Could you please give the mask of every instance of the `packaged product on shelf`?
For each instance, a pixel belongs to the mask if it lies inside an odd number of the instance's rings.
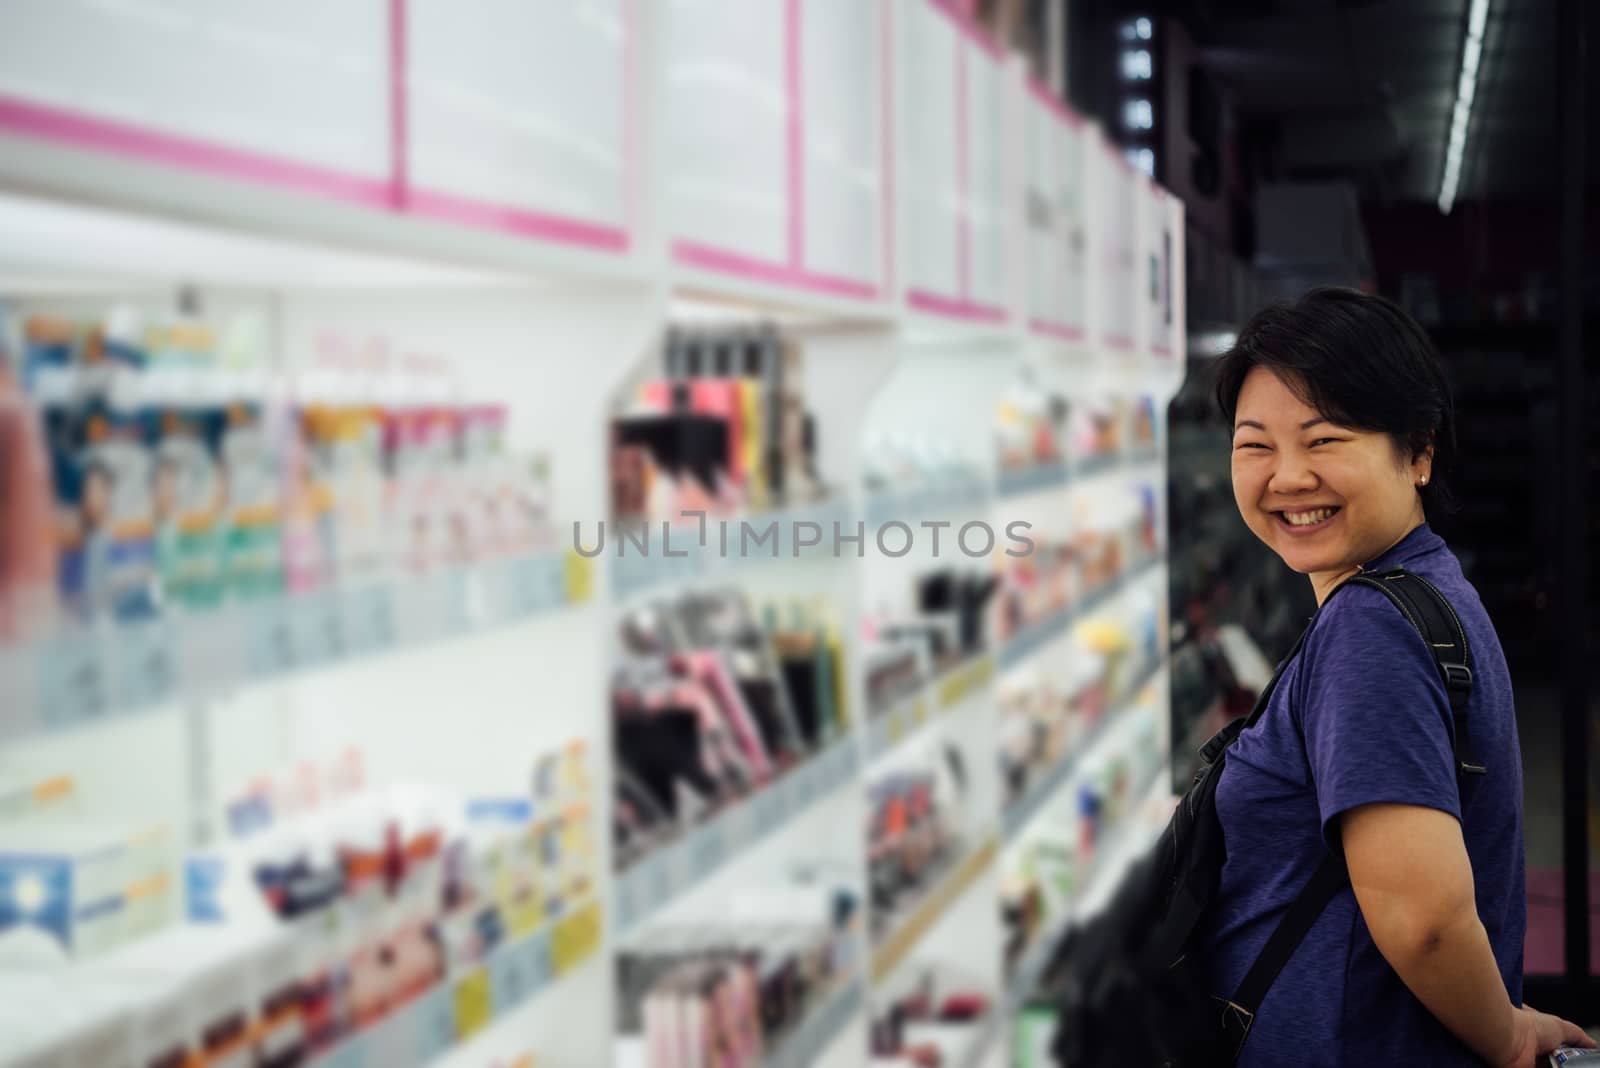
[[[37,825],[30,821],[0,828],[0,965],[32,967],[102,955],[168,923],[174,914],[173,859],[168,833],[154,828],[131,834],[126,830],[80,822]]]
[[[737,893],[717,917],[697,924],[657,928],[617,955],[618,1030],[627,1042],[637,1042],[649,1068],[699,1068],[710,1065],[753,1065],[775,1055],[853,969],[855,898],[849,891],[824,892],[816,886],[795,887],[768,895],[761,890]]]
[[[326,486],[330,502],[333,578],[340,583],[355,585],[383,576],[386,567],[384,537],[384,458],[382,421],[377,410],[363,406],[311,406],[302,414],[315,466],[319,469],[318,481]]]
[[[0,498],[6,505],[0,512],[0,646],[47,634],[54,624],[57,561],[49,453],[43,435],[39,412],[25,395],[4,359],[0,359]]]
[[[1061,459],[1068,406],[1064,398],[1041,387],[1030,371],[1026,371],[1014,380],[1003,395],[999,405],[996,436],[996,444],[1002,471],[1014,471],[1055,463]]]
[[[254,403],[236,402],[227,407],[217,429],[219,468],[227,494],[222,535],[224,584],[229,597],[252,599],[277,595],[284,589],[280,455],[270,438],[263,409]]]
[[[870,1032],[871,1052],[875,1064],[956,1064],[972,1054],[983,1023],[992,1011],[995,999],[973,977],[946,965],[919,962],[905,969],[892,985],[876,996]]]
[[[924,889],[955,862],[967,837],[967,771],[959,748],[945,742],[921,754],[909,770],[891,771],[871,783],[868,794],[868,869],[872,906],[871,919],[874,939],[886,934],[899,911],[919,899]]]
[[[335,499],[324,441],[328,435],[314,412],[302,410],[293,414],[283,465],[282,553],[286,589],[295,594],[325,588],[336,580],[338,555],[335,532]]]
[[[210,409],[171,407],[160,410],[153,423],[152,442],[154,452],[153,499],[155,515],[155,549],[164,605],[198,609],[215,607],[223,597],[221,529],[224,485],[215,444],[218,440],[217,426],[224,414]]]

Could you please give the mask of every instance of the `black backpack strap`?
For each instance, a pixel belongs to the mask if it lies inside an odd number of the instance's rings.
[[[1453,722],[1456,765],[1459,775],[1483,775],[1487,769],[1474,755],[1470,742],[1467,707],[1473,683],[1468,642],[1464,628],[1450,603],[1433,584],[1421,576],[1403,569],[1393,569],[1384,572],[1359,574],[1347,581],[1374,589],[1384,594],[1419,632],[1430,649],[1447,691]]]
[[[1283,916],[1237,989],[1232,999],[1224,1005],[1223,1024],[1227,1052],[1231,1058],[1236,1058],[1248,1034],[1254,1013],[1261,1004],[1271,986],[1330,901],[1347,882],[1347,874],[1342,858],[1329,854]]]
[[[1340,585],[1356,584],[1373,588],[1384,594],[1421,635],[1430,648],[1448,694],[1455,734],[1455,755],[1458,777],[1485,774],[1486,768],[1472,753],[1467,726],[1467,707],[1473,682],[1467,636],[1457,614],[1442,593],[1429,581],[1402,568],[1375,573],[1360,573]],[[1228,1057],[1237,1058],[1253,1022],[1253,1016],[1272,985],[1332,898],[1346,885],[1348,877],[1342,856],[1330,854],[1291,904],[1230,1000],[1222,1004],[1222,1025]],[[1264,709],[1265,701],[1259,701],[1248,722],[1254,723]],[[1278,682],[1275,674],[1267,692]]]

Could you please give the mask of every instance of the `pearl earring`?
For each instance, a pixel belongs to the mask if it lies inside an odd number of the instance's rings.
[[[1428,481],[1428,476],[1425,475],[1421,477],[1419,484],[1425,486]]]

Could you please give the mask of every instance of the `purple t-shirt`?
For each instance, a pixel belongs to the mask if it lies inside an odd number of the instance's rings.
[[[1474,877],[1478,910],[1513,1002],[1521,1004],[1525,902],[1521,761],[1510,680],[1496,633],[1474,589],[1443,541],[1424,524],[1364,569],[1373,571],[1402,565],[1432,581],[1452,604],[1467,631],[1474,682],[1467,713],[1472,747],[1488,775],[1466,779],[1464,796],[1458,792],[1448,696],[1422,637],[1380,592],[1363,587],[1346,588],[1329,599],[1314,618],[1299,655],[1286,669],[1263,717],[1233,745],[1217,788],[1216,804],[1228,851],[1214,912],[1208,956],[1213,992],[1226,996],[1236,988],[1279,920],[1336,840],[1339,814],[1368,803],[1402,803],[1436,808],[1460,819]],[[1240,1068],[1401,1065],[1410,1068],[1477,1065],[1481,1062],[1427,1011],[1378,952],[1348,885],[1325,910],[1263,1000],[1239,1062]]]

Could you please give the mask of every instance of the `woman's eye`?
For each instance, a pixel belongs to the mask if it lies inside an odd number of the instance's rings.
[[[1236,449],[1244,450],[1245,449],[1253,449],[1264,450],[1268,447],[1264,443],[1256,442],[1241,442],[1236,445]]]
[[[1337,439],[1329,437],[1325,437],[1314,440],[1311,446],[1316,447],[1325,444],[1334,443],[1342,439]]]

